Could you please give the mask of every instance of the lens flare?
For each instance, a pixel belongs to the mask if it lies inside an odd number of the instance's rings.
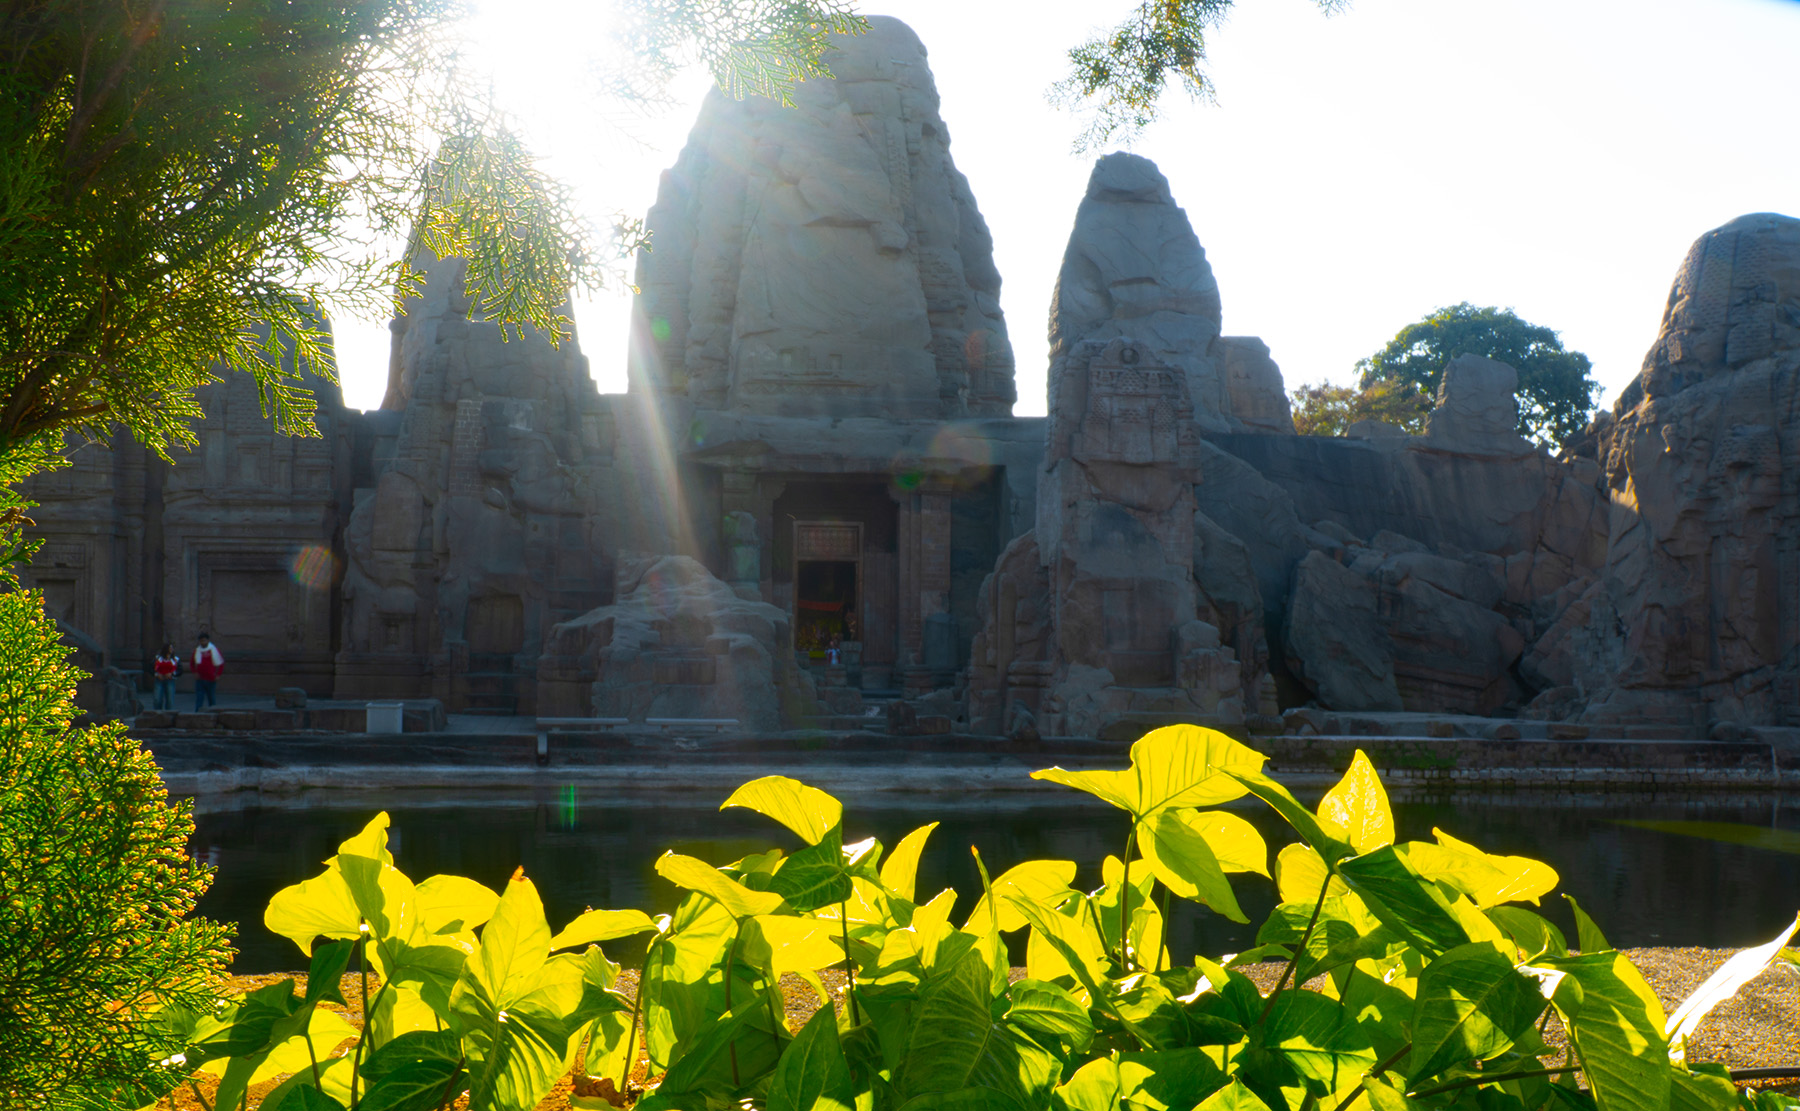
[[[314,591],[323,591],[329,588],[333,573],[334,558],[328,548],[320,545],[309,545],[299,550],[293,558],[290,569],[293,580],[304,588]]]

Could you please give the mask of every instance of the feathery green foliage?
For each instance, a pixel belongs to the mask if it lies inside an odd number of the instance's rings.
[[[74,728],[76,670],[36,591],[0,592],[0,1106],[60,1108],[138,1107],[180,1080],[185,1071],[155,1065],[182,1047],[182,1038],[155,1021],[166,1007],[206,1005],[230,960],[228,928],[187,915],[210,883],[212,870],[186,856],[193,802],[170,804],[153,761],[117,724]]]
[[[1142,0],[1130,16],[1106,33],[1098,35],[1068,50],[1071,73],[1053,87],[1051,98],[1086,113],[1087,125],[1075,144],[1076,151],[1090,151],[1114,139],[1129,141],[1158,118],[1163,95],[1173,78],[1191,98],[1211,102],[1215,89],[1204,69],[1207,33],[1223,23],[1235,0]],[[1323,11],[1331,14],[1348,6],[1348,0],[1314,0]]]

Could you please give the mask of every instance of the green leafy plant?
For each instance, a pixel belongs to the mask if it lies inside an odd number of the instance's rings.
[[[227,927],[187,916],[211,881],[211,870],[184,855],[193,827],[190,800],[171,805],[151,757],[126,736],[123,726],[73,727],[78,676],[37,591],[0,592],[0,1106],[58,1108],[137,1106],[179,1082],[184,1072],[158,1063],[181,1048],[184,1039],[160,1022],[168,1008],[194,1008],[209,1003],[231,957]]]
[[[721,866],[669,852],[655,867],[687,893],[671,916],[592,910],[552,935],[532,885],[517,874],[502,896],[449,876],[414,885],[392,866],[381,817],[343,847],[321,876],[278,894],[267,923],[314,955],[308,995],[278,984],[197,1025],[190,1053],[229,1081],[293,1073],[262,1104],[274,1109],[441,1107],[466,1090],[472,1111],[524,1111],[577,1061],[645,1111],[890,1111],[989,1109],[996,1111],[1321,1111],[1787,1108],[1781,1095],[1740,1095],[1723,1067],[1686,1061],[1686,1040],[1711,1007],[1785,951],[1794,930],[1734,960],[1669,1017],[1639,973],[1574,903],[1578,948],[1534,907],[1559,881],[1553,870],[1528,858],[1488,854],[1439,830],[1432,841],[1399,842],[1384,789],[1362,753],[1313,810],[1263,772],[1264,756],[1214,731],[1179,725],[1141,738],[1126,770],[1034,773],[1104,800],[1127,815],[1120,855],[1103,861],[1101,888],[1076,890],[1074,861],[1029,861],[993,877],[976,852],[984,890],[958,927],[953,889],[920,899],[916,872],[933,825],[914,830],[888,855],[877,840],[845,841],[843,806],[828,794],[779,775],[748,782],[723,804],[755,810],[789,828],[801,847],[755,854]],[[1177,965],[1165,941],[1167,898],[1189,899],[1242,922],[1232,876],[1271,876],[1281,898],[1249,952]],[[382,977],[360,1041],[311,1010],[354,953]],[[1249,795],[1271,806],[1299,836],[1275,855],[1247,820],[1220,807]],[[628,999],[599,943],[650,932],[639,990]],[[798,974],[823,1004],[797,1034],[785,1022],[780,979]],[[1013,981],[1005,935],[1025,930],[1025,977]],[[1273,960],[1283,969],[1272,991],[1263,992],[1242,968]],[[848,984],[839,1007],[818,972],[840,964]],[[640,1024],[651,1085],[633,1086]],[[1544,1039],[1552,1021],[1567,1034],[1560,1055]]]

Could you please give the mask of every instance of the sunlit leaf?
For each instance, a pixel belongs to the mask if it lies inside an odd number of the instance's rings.
[[[1086,1007],[1065,989],[1045,981],[1027,979],[1012,983],[1008,993],[1009,1004],[1003,1020],[1034,1032],[1051,1035],[1068,1043],[1075,1051],[1085,1051],[1094,1037],[1094,1028]]]
[[[435,875],[416,885],[413,893],[414,911],[423,930],[432,934],[448,931],[473,930],[488,921],[498,904],[499,896],[485,886],[463,877],[451,875]]]
[[[1204,833],[1184,819],[1193,811],[1167,809],[1158,814],[1137,836],[1146,861],[1159,879],[1177,896],[1202,903],[1232,921],[1247,923],[1248,919],[1240,908],[1228,880]]]
[[[1270,805],[1288,822],[1307,844],[1317,851],[1329,866],[1356,853],[1354,848],[1345,840],[1324,828],[1313,813],[1300,804],[1288,789],[1259,771],[1246,772],[1227,769],[1225,774],[1243,784],[1246,789]]]
[[[1343,897],[1350,890],[1339,877],[1330,875],[1323,859],[1314,849],[1304,843],[1294,843],[1283,847],[1277,856],[1275,873],[1280,897],[1284,903],[1310,905],[1318,900],[1323,889],[1327,898]]]
[[[827,832],[842,822],[842,804],[829,794],[785,776],[766,776],[742,785],[721,805],[721,809],[737,806],[753,810],[784,824],[809,844],[817,844]]]
[[[1566,939],[1561,930],[1542,916],[1519,907],[1498,906],[1487,909],[1487,915],[1529,958],[1548,953],[1555,956],[1566,956],[1568,952]]]
[[[319,937],[354,940],[360,937],[361,916],[349,887],[339,871],[333,868],[314,878],[281,890],[272,898],[265,911],[264,924],[273,934],[291,939],[308,955],[312,953],[314,940]]]
[[[745,920],[740,947],[740,957],[777,978],[788,972],[814,971],[842,962],[845,956],[833,923],[819,919],[777,915],[759,915]]]
[[[1513,962],[1485,942],[1455,947],[1430,962],[1420,974],[1412,1022],[1413,1049],[1406,1075],[1415,1083],[1461,1061],[1484,1061],[1506,1052],[1542,1013],[1546,1003],[1534,981],[1515,970]]]
[[[1338,1003],[1312,991],[1285,991],[1275,998],[1260,1034],[1264,1047],[1294,1070],[1309,1091],[1320,1097],[1352,1082],[1377,1062],[1368,1033],[1352,1020]]]
[[[882,886],[908,900],[914,899],[918,864],[929,835],[938,827],[939,822],[931,822],[912,831],[902,839],[881,867],[879,875]]]
[[[1394,820],[1386,793],[1371,763],[1363,751],[1358,748],[1348,770],[1339,783],[1326,792],[1317,809],[1318,818],[1337,826],[1357,853],[1366,853],[1393,843],[1395,836]]]
[[[784,1051],[771,1078],[765,1106],[768,1111],[853,1111],[855,1100],[851,1075],[841,1048],[834,1009],[825,1005],[818,1010]]]
[[[1133,814],[1141,822],[1165,808],[1211,806],[1242,797],[1246,790],[1224,774],[1232,770],[1256,772],[1267,757],[1217,731],[1193,725],[1177,725],[1154,730],[1131,746],[1131,767],[1122,771],[1068,771],[1057,767],[1033,772],[1032,776],[1085,791]]]
[[[1567,1029],[1600,1111],[1663,1111],[1670,1102],[1672,1070],[1666,1057],[1665,1018],[1659,1001],[1636,968],[1619,953],[1603,951],[1561,958],[1542,958],[1535,964],[1563,972],[1582,989],[1576,996],[1557,989],[1552,1000]],[[1580,1000],[1571,1010],[1569,1000]]]
[[[1226,1077],[1207,1052],[1198,1048],[1179,1048],[1170,1050],[1120,1053],[1118,1060],[1119,1087],[1121,1099],[1126,1106],[1151,1111],[1186,1111],[1226,1085]]]
[[[649,916],[638,910],[591,910],[580,915],[549,940],[549,948],[553,950],[578,947],[656,930],[656,924]]]
[[[482,931],[481,944],[473,963],[476,974],[494,999],[505,1000],[515,994],[543,967],[548,953],[550,935],[542,903],[535,886],[520,871],[509,880],[493,917]]]
[[[680,886],[707,896],[719,904],[733,918],[740,919],[758,914],[772,913],[783,904],[782,895],[772,891],[754,891],[739,884],[712,866],[696,858],[667,851],[655,864],[656,873]]]
[[[1800,927],[1800,915],[1778,935],[1765,945],[1741,951],[1727,960],[1669,1016],[1664,1032],[1670,1043],[1669,1053],[1672,1061],[1684,1061],[1686,1041],[1706,1015],[1719,1003],[1735,995],[1740,988],[1761,973],[1777,956]]]
[[[1577,925],[1577,942],[1580,950],[1583,954],[1610,951],[1612,947],[1605,936],[1572,895],[1564,892],[1563,897],[1568,903],[1574,915]]]
[[[1488,854],[1435,828],[1437,843],[1407,842],[1408,861],[1426,877],[1448,883],[1469,896],[1482,909],[1516,901],[1527,901],[1536,904],[1559,883],[1558,874],[1546,864],[1525,857]]]
[[[1012,904],[1013,899],[1024,899],[1047,907],[1060,904],[1073,890],[1070,885],[1076,874],[1076,866],[1072,861],[1037,860],[1025,862],[1010,869],[991,882],[992,897],[984,893],[962,928],[970,933],[986,933],[992,926],[990,915],[997,917],[999,931],[1009,932],[1024,928],[1027,921]]]

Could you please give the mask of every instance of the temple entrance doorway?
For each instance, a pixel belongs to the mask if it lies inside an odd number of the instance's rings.
[[[793,632],[795,649],[823,659],[830,648],[843,642],[860,640],[862,625],[862,525],[858,522],[795,521],[794,529],[794,603]]]

